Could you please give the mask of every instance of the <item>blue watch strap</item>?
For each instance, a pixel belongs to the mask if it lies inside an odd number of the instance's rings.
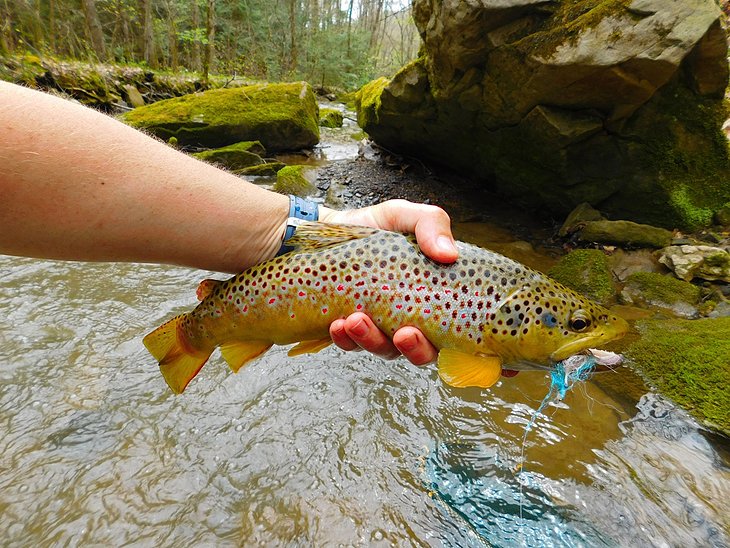
[[[288,219],[300,219],[306,221],[317,221],[319,218],[319,207],[317,203],[289,194],[290,204]],[[292,250],[293,249],[285,244],[294,234],[296,229],[296,225],[288,221],[281,247],[277,253],[277,256]]]

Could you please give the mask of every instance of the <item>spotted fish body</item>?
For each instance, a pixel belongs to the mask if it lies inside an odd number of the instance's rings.
[[[369,228],[308,222],[298,228],[290,243],[294,251],[255,266],[226,281],[205,280],[197,293],[202,302],[192,312],[176,317],[145,337],[144,343],[159,362],[164,377],[174,392],[182,392],[217,346],[234,372],[275,344],[300,343],[289,351],[290,355],[319,351],[331,343],[328,331],[331,322],[359,310],[369,315],[378,327],[390,336],[403,325],[417,326],[439,351],[439,372],[443,380],[454,386],[489,386],[498,380],[503,364],[512,369],[549,367],[551,363],[622,336],[627,330],[626,322],[548,277],[497,253],[458,241],[459,259],[449,266],[432,261],[421,252],[413,236]]]

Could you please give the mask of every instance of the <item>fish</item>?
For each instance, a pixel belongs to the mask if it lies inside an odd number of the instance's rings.
[[[272,346],[298,343],[287,352],[289,356],[316,353],[330,345],[329,324],[358,311],[368,314],[382,331],[391,337],[401,326],[417,326],[438,351],[437,365],[440,378],[450,386],[488,388],[499,380],[503,367],[516,370],[546,368],[570,356],[622,337],[628,331],[628,323],[607,309],[537,271],[490,250],[457,241],[458,261],[444,265],[425,256],[413,235],[360,226],[311,222],[301,224],[287,244],[291,251],[251,267],[227,280],[205,279],[196,290],[200,303],[190,312],[177,315],[144,337],[143,343],[158,363],[165,380],[174,393],[181,394],[217,348],[234,373],[263,354]]]

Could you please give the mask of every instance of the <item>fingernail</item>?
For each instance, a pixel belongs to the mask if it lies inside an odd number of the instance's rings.
[[[451,253],[455,250],[455,246],[453,240],[446,236],[439,236],[436,241],[436,246],[442,251],[447,253]]]
[[[350,333],[358,337],[364,337],[368,332],[368,326],[364,320],[360,319],[358,322],[353,325],[350,329]]]

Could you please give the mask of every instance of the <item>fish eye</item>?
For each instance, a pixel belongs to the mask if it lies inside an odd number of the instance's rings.
[[[543,314],[542,319],[543,323],[548,327],[554,327],[558,324],[557,319],[552,313],[548,312],[547,312]]]
[[[590,318],[589,318],[582,313],[582,311],[578,311],[571,318],[568,325],[571,330],[577,332],[581,332],[587,329],[591,324]]]

